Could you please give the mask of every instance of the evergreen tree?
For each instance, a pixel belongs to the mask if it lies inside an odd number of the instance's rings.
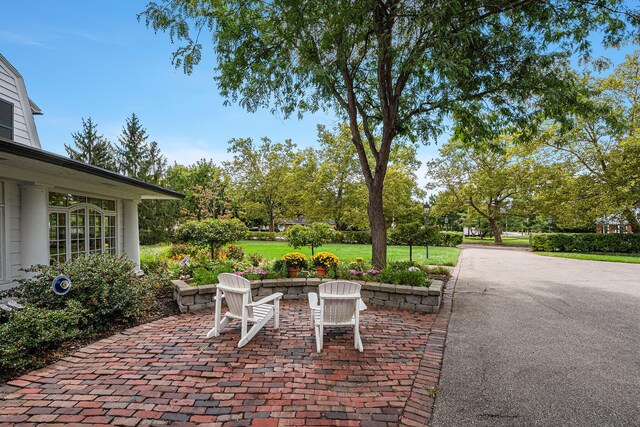
[[[72,133],[72,137],[76,148],[75,149],[69,145],[65,144],[65,149],[68,155],[71,159],[76,160],[105,169],[115,171],[116,169],[116,163],[114,154],[114,150],[111,144],[103,135],[99,135],[97,131],[97,125],[90,117],[86,120],[82,119],[83,130],[79,132]]]
[[[148,142],[149,137],[147,131],[141,124],[137,115],[133,113],[124,126],[118,139],[117,154],[118,170],[121,174],[155,184],[160,184],[165,175],[167,160],[162,154],[156,141]],[[157,200],[143,200],[139,207],[139,218],[140,240],[142,244],[150,244],[168,240],[168,231],[173,225],[173,216],[165,215],[171,207]]]

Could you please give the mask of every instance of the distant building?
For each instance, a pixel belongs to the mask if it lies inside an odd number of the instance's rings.
[[[596,221],[596,233],[601,234],[621,234],[632,233],[632,227],[624,217],[620,214],[613,214],[604,216]],[[632,210],[636,217],[636,218],[640,218],[640,209],[634,209]]]

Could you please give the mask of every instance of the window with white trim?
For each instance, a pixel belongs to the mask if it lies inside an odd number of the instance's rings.
[[[87,197],[69,194],[49,192],[49,235],[50,257],[51,262],[63,262],[88,253],[110,253],[114,255],[117,253],[116,230],[116,202],[112,200]]]

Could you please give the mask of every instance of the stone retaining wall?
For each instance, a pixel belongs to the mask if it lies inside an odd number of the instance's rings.
[[[437,313],[440,307],[443,290],[443,282],[435,279],[430,287],[421,287],[401,286],[372,282],[354,281],[362,285],[361,296],[365,303],[397,308],[424,313]],[[329,279],[307,278],[295,278],[293,279],[270,279],[251,282],[252,292],[254,300],[279,292],[284,294],[283,299],[307,299],[308,292],[318,292],[318,285]],[[215,301],[216,285],[191,286],[182,280],[171,280],[174,287],[174,296],[182,313],[215,307]]]

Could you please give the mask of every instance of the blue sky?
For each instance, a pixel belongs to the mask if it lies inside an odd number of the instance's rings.
[[[208,54],[190,77],[171,66],[172,47],[166,34],[155,34],[136,19],[136,14],[144,9],[147,1],[74,1],[31,0],[4,4],[0,34],[0,51],[23,75],[30,98],[43,110],[44,115],[35,118],[43,149],[64,154],[64,143],[71,144],[71,133],[81,129],[81,118],[92,117],[101,132],[112,141],[116,141],[126,118],[134,111],[169,160],[185,164],[195,163],[200,158],[212,158],[217,162],[228,158],[227,142],[230,138],[267,136],[278,141],[290,138],[301,147],[316,143],[316,126],[319,122],[333,127],[337,120],[326,114],[307,115],[302,122],[296,118],[284,120],[265,111],[248,113],[238,106],[225,107],[213,80],[213,57]]]
[[[29,96],[45,113],[35,119],[44,150],[64,154],[64,143],[71,144],[71,133],[81,129],[81,118],[91,117],[99,126],[99,131],[115,143],[127,116],[135,112],[168,159],[189,165],[201,158],[211,158],[218,163],[229,158],[227,143],[230,138],[267,136],[278,141],[290,138],[300,146],[316,145],[316,124],[321,123],[331,127],[337,124],[334,115],[321,113],[306,116],[301,121],[296,118],[284,120],[265,111],[250,114],[237,106],[225,107],[213,80],[213,58],[206,51],[202,62],[189,77],[171,66],[172,47],[166,34],[155,34],[137,21],[136,16],[146,6],[147,0],[31,0],[7,2],[3,5],[2,22],[0,29],[0,51],[24,76]],[[438,146],[432,145],[419,149],[420,160],[424,161],[437,155]],[[617,64],[632,47],[607,53]],[[424,179],[424,172],[420,171],[420,180]]]

